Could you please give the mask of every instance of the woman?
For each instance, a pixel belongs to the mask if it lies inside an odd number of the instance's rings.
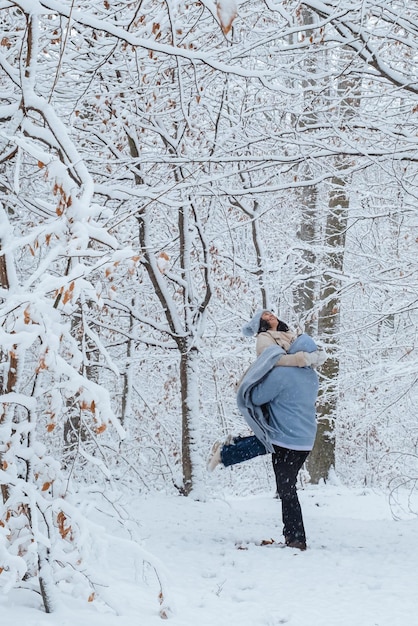
[[[243,335],[249,337],[257,335],[256,344],[256,353],[257,357],[262,353],[264,349],[272,345],[280,345],[287,353],[292,344],[298,336],[295,332],[291,331],[286,323],[280,320],[271,312],[267,310],[259,310],[247,324],[245,324],[242,330]],[[322,364],[324,361],[322,351],[315,351],[314,353],[300,352],[290,355],[284,355],[276,365],[304,367]]]

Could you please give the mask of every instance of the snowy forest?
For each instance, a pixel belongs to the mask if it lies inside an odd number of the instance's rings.
[[[83,554],[97,536],[88,509],[114,491],[135,494],[157,492],[203,500],[207,491],[206,458],[214,440],[248,431],[236,406],[235,385],[255,357],[253,340],[243,337],[240,330],[258,308],[271,309],[292,328],[309,333],[330,357],[319,369],[318,436],[304,479],[318,485],[336,474],[343,484],[414,490],[417,478],[418,326],[418,5],[410,0],[35,0],[0,0],[0,583],[6,592],[18,584],[38,585],[47,612],[52,611],[56,587],[71,580],[90,601],[96,592],[83,565]],[[254,488],[270,479],[271,467],[263,462],[240,468],[240,482],[225,473],[217,478],[230,491]]]

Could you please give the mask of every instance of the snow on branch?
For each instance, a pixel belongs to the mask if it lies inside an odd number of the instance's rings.
[[[274,76],[275,72],[268,70],[254,70],[238,64],[234,65],[218,61],[214,53],[200,53],[186,48],[173,45],[161,44],[153,40],[140,37],[114,24],[109,20],[101,19],[86,11],[77,10],[73,11],[55,0],[39,0],[38,7],[42,7],[42,11],[52,11],[71,19],[77,23],[106,33],[130,45],[166,55],[180,57],[195,63],[201,63],[222,72],[250,78],[257,78],[266,80]],[[222,28],[225,32],[229,32],[234,17],[233,0],[222,0],[222,6],[218,14]]]
[[[238,8],[236,0],[217,0],[217,13],[222,29],[222,30],[225,35],[229,33],[232,27],[233,22],[237,16],[238,12]]]

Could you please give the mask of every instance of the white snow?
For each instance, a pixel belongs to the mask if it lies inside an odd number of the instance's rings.
[[[109,516],[97,513],[99,521],[114,538],[109,546],[108,565],[96,563],[98,580],[109,574],[112,584],[103,592],[108,605],[99,600],[87,604],[61,594],[58,612],[48,615],[42,612],[40,597],[32,591],[17,589],[0,598],[1,626],[20,624],[27,626],[150,626],[161,624],[160,609],[172,626],[336,626],[403,626],[417,623],[416,602],[418,549],[417,534],[418,519],[406,508],[398,508],[394,519],[387,494],[370,490],[352,489],[336,485],[305,486],[299,492],[307,531],[309,548],[306,552],[280,547],[255,545],[262,539],[281,540],[280,502],[270,493],[244,494],[240,497],[208,494],[206,501],[196,501],[190,498],[160,495],[139,496],[124,504],[129,518],[122,527]],[[135,550],[127,539],[133,531],[138,537],[139,548]],[[164,598],[161,607],[158,598],[160,586],[155,570],[163,584]],[[153,565],[145,564],[143,559],[153,561]],[[211,480],[216,485],[216,471]]]

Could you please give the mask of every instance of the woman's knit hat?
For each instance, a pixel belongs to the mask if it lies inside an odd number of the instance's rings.
[[[261,317],[264,313],[269,311],[265,309],[261,309],[256,312],[250,321],[245,324],[242,329],[242,334],[247,337],[251,337],[258,334],[260,323]]]

